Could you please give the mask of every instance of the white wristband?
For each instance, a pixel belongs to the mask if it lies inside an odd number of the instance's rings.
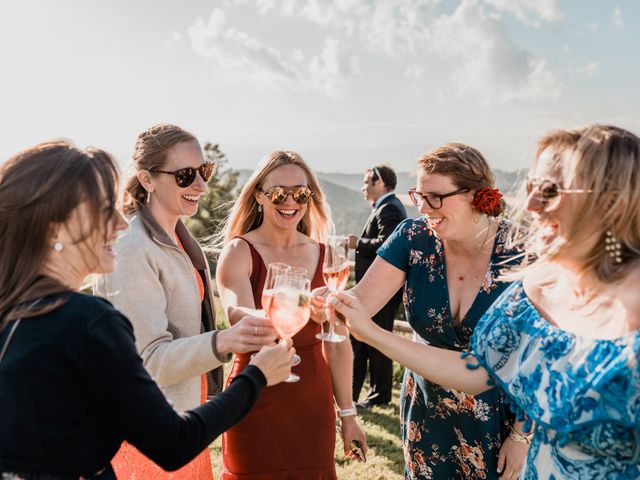
[[[346,409],[337,410],[337,415],[342,418],[342,417],[351,416],[356,416],[357,414],[357,410],[355,404],[351,407]]]

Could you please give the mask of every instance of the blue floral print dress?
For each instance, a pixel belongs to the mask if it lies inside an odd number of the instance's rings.
[[[617,339],[603,340],[584,338],[560,329],[546,321],[530,302],[520,282],[514,282],[479,322],[472,340],[472,353],[490,376],[512,399],[519,416],[523,414],[535,425],[534,434],[522,476],[524,480],[551,479],[640,479],[640,367],[638,361],[640,350],[640,331],[631,332]],[[476,363],[470,359],[470,368]]]
[[[509,409],[503,392],[497,387],[476,397],[429,382],[419,375],[406,369],[401,396],[401,425],[404,443],[405,465],[405,477],[409,479],[497,479],[497,458],[503,442],[508,435],[514,416]],[[406,273],[404,303],[407,319],[414,331],[414,340],[450,350],[463,351],[468,348],[471,336],[478,321],[509,284],[495,281],[500,270],[518,261],[514,257],[521,251],[505,247],[509,229],[513,224],[505,220],[500,221],[495,240],[490,265],[483,284],[466,316],[456,325],[451,317],[446,272],[444,244],[431,232],[423,218],[406,220],[399,225],[387,241],[377,252],[378,256]]]

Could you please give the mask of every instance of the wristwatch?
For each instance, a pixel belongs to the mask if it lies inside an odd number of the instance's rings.
[[[338,417],[343,418],[341,417],[352,416],[356,416],[357,414],[357,410],[355,405],[353,405],[349,408],[343,409],[338,409],[337,412]]]

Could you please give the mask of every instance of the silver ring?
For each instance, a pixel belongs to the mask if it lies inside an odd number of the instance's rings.
[[[258,336],[258,326],[256,326],[258,325],[254,326],[254,335],[257,336]]]

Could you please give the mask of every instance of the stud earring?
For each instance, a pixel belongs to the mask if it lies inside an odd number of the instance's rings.
[[[57,241],[53,244],[53,249],[57,252],[59,252],[63,250],[64,246],[61,242]]]
[[[605,244],[605,248],[607,252],[616,264],[622,263],[621,252],[622,247],[615,236],[611,230],[607,230],[606,233]]]

